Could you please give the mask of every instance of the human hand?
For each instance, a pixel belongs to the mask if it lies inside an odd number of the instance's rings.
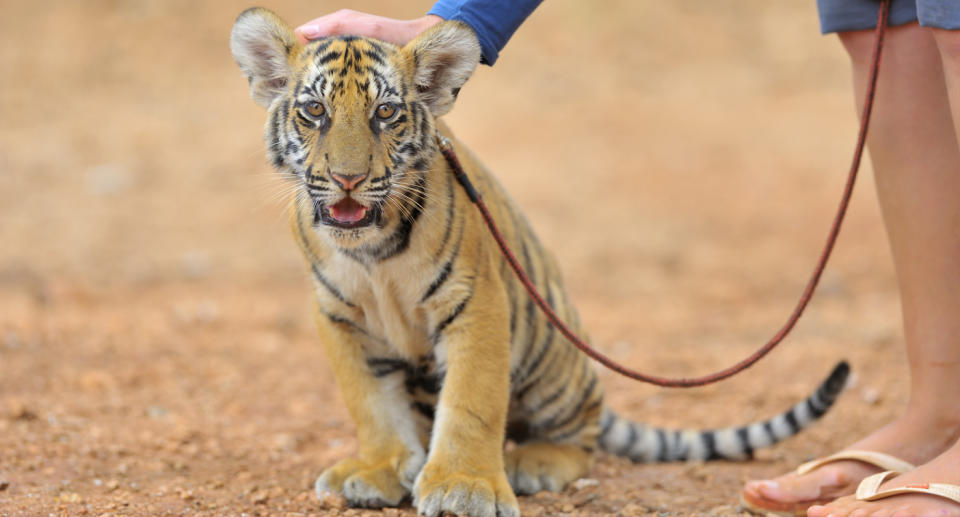
[[[295,29],[295,33],[300,40],[305,43],[309,41],[329,36],[344,35],[356,35],[370,37],[399,45],[403,45],[410,41],[423,31],[442,20],[439,16],[429,15],[411,20],[398,20],[355,11],[348,9],[342,9],[333,13],[312,20],[301,25]]]

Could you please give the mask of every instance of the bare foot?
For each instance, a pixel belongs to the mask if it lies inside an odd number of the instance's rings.
[[[789,510],[792,506],[824,502],[843,496],[853,494],[862,479],[882,469],[858,461],[846,460],[827,464],[803,475],[792,472],[772,480],[751,481],[745,484],[742,492],[745,500],[767,500],[771,509]],[[946,425],[937,422],[938,417],[924,418],[906,414],[845,449],[882,452],[916,465],[929,461],[948,448],[960,434],[956,424]]]
[[[893,496],[871,502],[857,500],[855,496],[843,497],[827,505],[810,507],[807,517],[871,517],[914,516],[918,517],[933,516],[960,516],[960,504],[939,496],[920,494],[907,494]],[[936,458],[912,471],[895,477],[882,484],[879,488],[879,492],[909,485],[922,485],[928,483],[945,483],[960,486],[960,442]]]

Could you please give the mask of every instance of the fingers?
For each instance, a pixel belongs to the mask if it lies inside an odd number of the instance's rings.
[[[303,42],[324,37],[348,34],[354,34],[375,37],[371,34],[364,34],[360,33],[361,25],[364,29],[369,28],[363,19],[372,16],[367,14],[345,9],[328,14],[312,20],[301,25],[294,30],[297,35]]]
[[[295,29],[295,35],[304,43],[320,38],[344,35],[355,35],[369,37],[399,45],[404,45],[425,29],[442,20],[436,16],[428,16],[413,20],[398,20],[346,9],[342,9],[333,13],[314,19],[301,25]]]

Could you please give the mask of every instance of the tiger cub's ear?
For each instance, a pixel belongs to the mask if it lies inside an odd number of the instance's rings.
[[[257,7],[244,10],[236,20],[231,33],[230,46],[234,57],[239,66],[248,79],[253,100],[262,107],[268,108],[273,100],[283,93],[292,76],[291,61],[300,51],[301,45],[289,25],[271,11]]]
[[[468,25],[457,21],[443,21],[425,31],[403,48],[404,53],[413,65],[414,71],[414,82],[420,94],[434,116],[441,116],[451,109],[460,89],[470,76],[480,61],[481,51],[476,35]]]

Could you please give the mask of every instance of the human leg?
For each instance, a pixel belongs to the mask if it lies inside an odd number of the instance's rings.
[[[912,174],[881,176],[878,170],[878,188],[900,280],[909,357],[911,362],[911,407],[918,407],[922,415],[939,412],[955,425],[960,399],[956,392],[960,383],[956,374],[960,368],[960,231],[960,157],[946,155],[938,173],[912,168]],[[846,497],[827,505],[810,508],[809,516],[814,517],[832,515],[857,517],[895,515],[960,515],[960,505],[936,496],[910,494],[869,502],[858,501],[855,497]],[[949,106],[944,107],[945,113],[951,115],[954,139],[960,134],[960,31],[925,29],[929,31],[937,47]],[[932,483],[960,484],[960,443],[956,443],[936,458],[913,471],[890,480],[881,486],[881,490],[905,486]],[[898,247],[910,247],[898,254]]]
[[[937,43],[928,29],[913,24],[889,28],[867,146],[874,166],[878,194],[896,268],[901,297],[911,380],[911,398],[902,416],[847,448],[883,452],[916,464],[927,462],[949,447],[960,433],[960,373],[960,244],[960,153],[952,120]],[[747,483],[743,494],[783,503],[809,501],[852,493],[861,479],[879,469],[858,462],[844,461],[828,465],[804,475],[789,474],[773,480]],[[871,62],[873,31],[842,32],[840,38],[851,59],[857,103],[861,107]]]

